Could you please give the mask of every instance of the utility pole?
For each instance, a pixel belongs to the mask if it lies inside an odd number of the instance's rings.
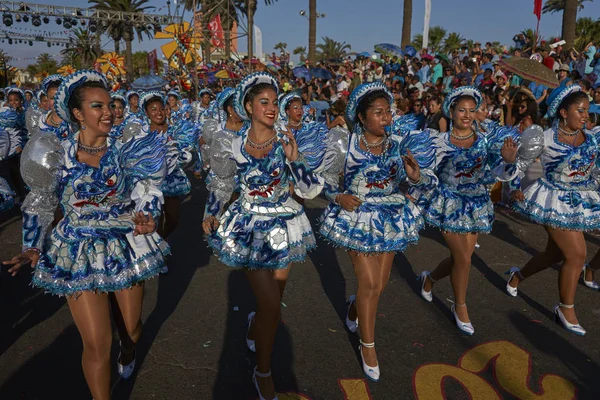
[[[311,66],[315,66],[316,62],[316,35],[317,7],[316,0],[309,0],[309,43],[308,56]]]
[[[254,39],[254,11],[256,8],[256,0],[246,0],[248,8],[248,67],[251,72],[252,70],[253,51]]]

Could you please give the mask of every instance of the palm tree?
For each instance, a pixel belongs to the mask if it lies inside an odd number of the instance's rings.
[[[295,55],[299,55],[300,60],[302,61],[306,59],[306,47],[302,46],[301,46],[294,48],[293,53]]]
[[[587,1],[594,1],[592,0],[547,0],[542,10],[545,13],[563,12],[562,27],[562,36],[566,43],[565,48],[570,49],[575,45],[576,33],[577,15],[578,9],[580,10],[584,8],[584,3]]]
[[[404,0],[403,7],[403,22],[402,33],[401,46],[404,47],[410,43],[411,39],[412,10],[412,0]]]
[[[286,53],[287,43],[283,42],[278,42],[274,47],[275,50],[279,50],[282,53]]]
[[[101,54],[98,53],[96,48],[93,44],[94,40],[94,35],[90,33],[87,29],[82,28],[78,28],[71,31],[70,41],[71,43],[66,48],[61,51],[61,55],[63,56],[63,63],[70,64],[77,68],[90,68],[96,60]]]
[[[416,49],[421,49],[423,46],[423,36],[422,34],[418,34],[414,36],[413,39],[410,44],[411,45]]]
[[[435,53],[441,50],[447,31],[443,28],[439,26],[434,26],[429,29],[429,48]]]
[[[351,46],[345,42],[338,42],[328,37],[323,37],[322,39],[324,43],[315,45],[318,50],[317,58],[321,60],[326,59],[330,59],[334,58],[336,59],[345,57],[347,55],[347,51],[351,49]]]
[[[250,61],[253,56],[253,51],[254,37],[253,33],[254,25],[254,15],[257,9],[257,0],[242,0],[238,2],[239,5],[237,6],[242,15],[247,16],[248,22],[248,57]],[[264,0],[265,5],[270,5],[274,4],[278,0]]]
[[[449,34],[448,35],[444,41],[443,52],[446,53],[450,53],[455,50],[459,49],[463,44],[465,40],[459,33],[453,32]]]
[[[109,23],[106,27],[111,37],[115,42],[115,52],[119,48],[117,44],[121,39],[125,40],[126,47],[125,52],[125,63],[128,80],[130,80],[133,68],[132,55],[132,43],[137,33],[137,40],[142,42],[144,35],[151,39],[153,37],[152,33],[144,26],[134,25],[127,21],[115,21]],[[145,13],[154,7],[146,5],[150,0],[89,0],[89,2],[94,8],[101,9],[137,13]]]
[[[12,59],[12,57],[7,54],[1,49],[0,50],[0,76],[2,76],[2,80],[0,80],[2,87],[9,86],[9,83],[11,79],[11,73],[10,73],[8,64]]]
[[[576,38],[574,43],[575,47],[578,51],[583,51],[587,44],[593,41],[593,42],[597,43],[600,39],[600,20],[595,21],[588,17],[578,18],[576,25]]]

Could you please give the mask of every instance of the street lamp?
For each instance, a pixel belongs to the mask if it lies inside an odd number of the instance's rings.
[[[300,10],[299,13],[300,16],[304,16],[307,20],[309,19],[307,15],[305,10]],[[316,18],[322,18],[326,17],[326,14],[324,13],[319,13],[317,12],[316,14]]]
[[[305,15],[307,14],[305,10],[300,10],[298,15],[305,17],[309,22],[309,36],[308,45],[309,58],[310,62],[314,64],[315,60],[316,36],[316,20],[319,18],[323,18],[327,15],[324,13],[320,13],[316,12],[316,0],[309,1],[309,16]]]

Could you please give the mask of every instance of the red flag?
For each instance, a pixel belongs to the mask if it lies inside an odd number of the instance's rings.
[[[157,52],[155,48],[153,51],[149,52],[147,57],[148,59],[148,63],[150,72],[156,73],[157,61]]]
[[[221,21],[220,14],[217,14],[213,19],[213,20],[208,23],[208,27],[210,31],[211,37],[211,43],[213,47],[218,48],[224,48],[224,34]]]
[[[539,22],[540,21],[542,12],[542,5],[543,1],[541,0],[534,0],[534,16],[535,14]]]

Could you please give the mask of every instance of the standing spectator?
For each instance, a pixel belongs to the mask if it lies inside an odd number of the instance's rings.
[[[417,125],[416,129],[418,130],[422,130],[424,128],[426,115],[425,117],[423,103],[420,99],[416,99],[418,100],[413,101],[411,106],[409,115],[410,114],[416,118],[418,122]]]
[[[452,68],[450,67],[446,67],[444,71],[445,74],[443,80],[443,90],[442,90],[444,94],[448,94],[452,89],[453,82],[455,78],[452,73]]]
[[[485,53],[482,57],[482,63],[478,70],[479,74],[477,76],[475,80],[475,85],[479,87],[479,85],[483,79],[485,70],[489,69],[493,71],[494,68],[491,62],[492,58],[492,57],[489,53]]]
[[[534,96],[538,105],[540,105],[540,110],[545,103],[544,99],[545,100],[547,96],[547,92],[548,88],[544,85],[533,82],[531,82],[528,87],[530,89]],[[545,110],[543,112],[545,115]]]
[[[431,75],[430,82],[434,85],[436,85],[437,81],[443,77],[443,67],[439,59],[435,58],[433,61],[434,66],[432,71],[433,71]]]
[[[484,73],[483,77],[478,86],[479,90],[485,93],[486,92],[493,90],[495,83],[492,77],[493,72],[491,68],[484,69]]]
[[[589,112],[591,114],[593,113],[600,114],[600,86],[597,85],[594,90],[593,93],[593,100],[590,105]]]
[[[585,74],[589,74],[593,72],[595,70],[594,69],[591,65],[592,61],[593,61],[596,54],[596,48],[593,42],[593,41],[586,45],[584,52],[587,58],[586,62],[585,73]]]
[[[432,96],[429,100],[428,104],[429,114],[426,120],[425,125],[425,129],[433,129],[443,133],[448,131],[448,121],[441,110],[442,100],[436,96]]]
[[[567,86],[571,84],[572,84],[572,80],[569,76],[570,70],[569,65],[565,64],[561,64],[558,70],[558,79],[560,83],[560,85]]]
[[[421,83],[426,83],[429,81],[430,69],[429,63],[429,59],[423,57],[420,68],[416,73],[416,75],[418,75],[420,79],[419,79]]]

